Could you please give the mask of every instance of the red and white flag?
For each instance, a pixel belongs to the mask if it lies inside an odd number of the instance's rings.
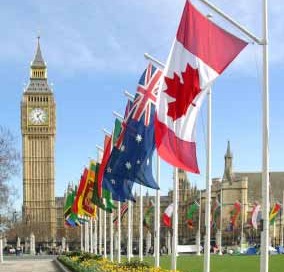
[[[98,188],[98,197],[101,198],[102,198],[102,184],[104,172],[110,156],[112,148],[112,136],[108,135],[105,135],[104,144],[104,150],[103,155],[99,169],[98,174],[98,180],[97,184]]]
[[[196,155],[195,130],[195,126],[197,114],[208,89],[212,83],[234,59],[247,44],[246,42],[234,36],[216,25],[198,11],[189,0],[186,3],[174,42],[167,61],[159,91],[157,102],[157,112],[155,122],[155,132],[157,149],[160,156],[169,163],[177,167],[193,173],[199,173]]]
[[[169,205],[166,209],[163,214],[163,222],[165,226],[170,227],[171,227],[172,223],[171,224],[171,219],[173,212],[173,203]]]
[[[257,220],[260,209],[261,206],[257,203],[256,203],[253,208],[252,213],[251,223],[254,229],[257,229]]]

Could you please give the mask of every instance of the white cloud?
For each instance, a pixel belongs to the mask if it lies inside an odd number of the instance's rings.
[[[148,52],[165,61],[174,36],[183,6],[184,1],[157,0],[153,1],[148,0],[140,1],[127,0],[107,2],[90,1],[31,1],[14,6],[8,4],[2,5],[0,13],[0,30],[3,35],[3,41],[0,45],[0,56],[3,61],[30,61],[34,51],[36,34],[39,28],[41,32],[43,53],[52,69],[64,70],[67,74],[82,71],[103,71],[107,70],[118,71],[122,68],[127,72],[140,70],[144,62],[143,53]],[[257,34],[261,36],[261,0],[250,1],[240,0],[235,2],[222,0],[211,1]],[[271,44],[270,51],[271,63],[283,64],[284,56],[282,48],[284,28],[284,20],[282,14],[284,10],[284,5],[281,0],[276,0],[270,7],[270,38]],[[255,58],[252,53],[255,49],[248,48],[236,61],[241,69],[233,64],[232,69],[238,69],[246,72],[250,71],[255,62]],[[237,33],[241,34],[226,23],[218,15],[214,15],[214,20]],[[192,1],[205,13],[209,11],[197,0]]]

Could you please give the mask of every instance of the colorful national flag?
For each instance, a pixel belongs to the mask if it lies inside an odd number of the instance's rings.
[[[112,137],[108,135],[105,135],[104,146],[104,150],[102,160],[100,164],[99,170],[98,173],[98,179],[97,183],[98,189],[98,195],[101,199],[102,197],[102,184],[104,171],[110,156],[112,147]]]
[[[81,205],[82,195],[83,195],[85,188],[87,182],[88,170],[89,169],[85,168],[82,176],[81,177],[77,192],[74,202],[72,206],[72,212],[73,212],[78,215],[84,215],[82,214]]]
[[[120,211],[120,220],[122,221],[124,217],[128,210],[128,203],[124,203],[121,207]],[[118,217],[119,215],[118,215],[113,219],[113,222],[116,226],[118,222]]]
[[[65,226],[72,227],[76,227],[80,225],[80,223],[78,219],[78,215],[76,214],[72,211],[72,207],[74,203],[77,192],[77,185],[73,190],[73,186],[69,185],[67,190],[65,204],[64,206],[64,210]]]
[[[269,220],[271,225],[273,224],[278,214],[281,209],[281,204],[279,203],[275,203],[272,208],[269,215]]]
[[[258,216],[260,209],[261,206],[257,203],[256,202],[253,208],[252,213],[251,223],[254,229],[257,229],[257,222]]]
[[[152,156],[155,148],[154,133],[154,118],[156,97],[161,71],[151,64],[150,63],[142,75],[139,81],[135,97],[128,116],[126,119],[126,126],[123,132],[123,139],[119,142],[116,145],[113,149],[106,168],[106,172],[104,176],[104,186],[114,194],[118,194],[114,187],[124,188],[122,187],[126,185],[132,188],[131,182],[135,182],[154,189],[159,189],[153,177],[152,170]],[[124,195],[121,196],[122,202],[130,197]]]
[[[96,215],[96,205],[92,202],[94,190],[95,176],[95,171],[96,165],[95,161],[91,160],[88,172],[86,184],[80,199],[79,200],[79,209],[81,205],[82,212],[79,212],[79,214],[84,214],[88,216],[93,217]]]
[[[97,162],[94,169],[93,168],[94,174],[94,183],[93,194],[92,201],[95,205],[104,210],[106,210],[106,208],[103,202],[103,199],[99,197],[98,188],[98,174],[100,166],[100,163]]]
[[[64,211],[64,217],[66,218],[72,211],[71,209],[75,199],[75,192],[70,184],[69,183],[67,190],[65,198]]]
[[[235,227],[238,216],[239,217],[241,210],[241,203],[239,201],[235,201],[233,209],[230,212],[230,221],[231,227]]]
[[[171,219],[173,214],[173,203],[171,203],[166,209],[163,214],[163,222],[165,226],[170,228],[172,225]]]
[[[112,199],[115,200],[120,201],[124,201],[127,199],[134,200],[132,193],[133,182],[129,180],[125,180],[122,182],[113,182],[112,177],[113,179],[113,176],[110,168],[105,168],[105,169],[103,177],[103,190],[108,190],[112,195]],[[126,120],[128,117],[131,106],[131,102],[129,100],[126,106],[126,108],[124,117],[124,121],[122,122],[117,119],[115,121],[115,126],[113,132],[113,136],[112,140],[113,146],[117,144],[126,125]]]
[[[186,1],[179,27],[163,73],[163,79],[160,85],[157,102],[157,113],[155,121],[155,133],[157,149],[160,156],[169,163],[177,167],[193,173],[199,173],[196,155],[195,128],[198,111],[207,92],[213,82],[234,59],[247,44],[247,43],[224,30],[219,27],[202,14],[192,5],[190,1]]]
[[[198,211],[198,210],[200,206],[200,204],[195,201],[194,203],[190,205],[187,211],[187,223],[189,228],[192,229],[194,227],[193,224],[193,218],[196,211]]]

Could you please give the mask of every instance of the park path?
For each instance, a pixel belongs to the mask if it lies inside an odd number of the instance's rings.
[[[3,262],[5,263],[0,264],[0,272],[59,272],[61,271],[56,265],[52,259],[43,259],[45,260],[39,259],[31,259],[27,260],[23,259],[18,259],[20,260],[8,260]]]

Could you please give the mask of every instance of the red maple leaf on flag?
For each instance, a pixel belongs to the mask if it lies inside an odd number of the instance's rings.
[[[168,110],[167,115],[171,117],[175,120],[185,115],[190,104],[194,105],[193,101],[200,91],[201,91],[199,83],[199,74],[197,69],[193,69],[189,64],[187,64],[185,72],[182,72],[182,76],[183,82],[181,82],[180,78],[175,72],[173,79],[165,77],[165,80],[167,87],[166,93],[173,98],[175,98],[175,101],[169,102],[168,105]]]

